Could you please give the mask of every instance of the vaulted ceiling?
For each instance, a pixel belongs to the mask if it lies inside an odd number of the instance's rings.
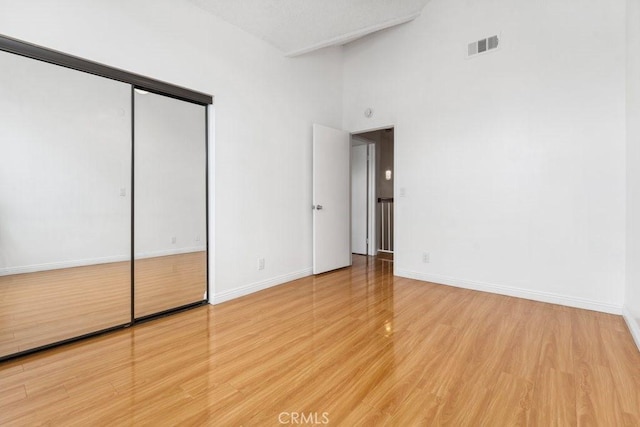
[[[190,0],[205,10],[234,25],[270,43],[288,56],[295,56],[328,46],[342,45],[376,31],[407,22],[416,18],[429,0]]]

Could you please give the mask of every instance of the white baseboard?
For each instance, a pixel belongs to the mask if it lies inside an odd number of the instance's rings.
[[[3,276],[36,272],[86,266],[126,261],[130,261],[130,254],[118,255],[103,257],[55,262],[0,268],[0,276]],[[135,256],[138,259],[157,257],[197,252],[207,250],[203,245],[196,247],[190,247],[177,249],[163,250],[140,253]]]
[[[537,301],[562,305],[572,307],[619,315],[622,314],[622,306],[618,306],[585,299],[546,292],[535,291],[512,287],[487,283],[473,281],[451,277],[417,272],[395,268],[395,275],[408,278],[440,284],[448,285],[468,289],[521,298]]]
[[[213,292],[209,302],[214,305],[250,294],[262,290],[312,275],[313,271],[311,268],[306,269],[279,276],[234,289],[220,292]]]
[[[640,325],[639,323],[627,308],[627,307],[623,305],[622,314],[639,351],[640,351]]]

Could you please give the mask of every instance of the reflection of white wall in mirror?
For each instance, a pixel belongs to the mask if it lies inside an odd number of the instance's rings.
[[[197,237],[206,235],[206,158],[205,107],[151,93],[141,95],[135,92],[135,186],[135,258],[175,254],[206,250],[206,245]]]
[[[130,199],[121,195],[130,181],[130,159],[131,141],[130,86],[117,82],[0,51],[0,69],[4,70],[0,84],[0,115],[3,119],[0,130],[0,275],[69,267],[128,259],[130,248]]]

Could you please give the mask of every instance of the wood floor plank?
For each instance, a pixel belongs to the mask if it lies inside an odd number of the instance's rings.
[[[551,368],[547,368],[540,371],[534,385],[532,404],[533,408],[529,425],[552,426],[573,426],[577,425],[576,395],[575,380],[574,375]]]
[[[278,417],[296,414],[297,420],[321,420],[325,413],[331,426],[473,426],[524,425],[529,426],[640,425],[640,355],[621,317],[400,278],[392,276],[391,263],[355,256],[353,267],[326,274],[304,278],[215,306],[205,306],[73,344],[0,364],[0,425],[25,426],[45,424],[71,426],[102,425],[269,426],[282,425]]]
[[[12,403],[27,398],[25,387],[22,385],[14,387],[0,390],[0,405]]]
[[[479,421],[479,425],[486,426],[506,425],[515,426],[524,426],[529,424],[532,397],[533,383],[526,380],[526,379],[502,372],[498,377],[490,393],[491,397]]]

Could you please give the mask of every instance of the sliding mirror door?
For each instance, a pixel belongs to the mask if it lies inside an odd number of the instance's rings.
[[[135,185],[134,204],[134,310],[135,318],[141,318],[205,300],[207,279],[206,190],[206,106],[196,104],[136,89],[134,93],[134,181]]]
[[[128,323],[131,319],[131,271],[130,266],[131,238],[131,86],[126,84],[0,51],[0,115],[2,122],[0,129],[0,358]]]

